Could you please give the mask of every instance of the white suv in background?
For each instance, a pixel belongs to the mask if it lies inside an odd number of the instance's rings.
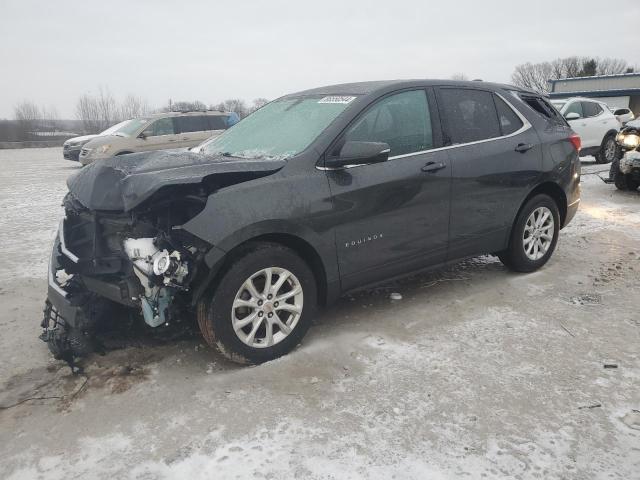
[[[102,134],[85,143],[80,152],[79,160],[82,165],[86,165],[100,159],[126,154],[154,150],[161,150],[194,147],[210,137],[218,135],[239,121],[238,115],[233,112],[202,111],[192,112],[169,112],[131,119],[120,124],[119,128],[111,131],[108,135]]]
[[[611,109],[614,115],[620,121],[623,126],[628,122],[634,120],[635,117],[632,111],[628,108],[621,107],[623,108],[613,108]]]
[[[606,104],[592,99],[577,97],[566,99],[553,99],[552,102],[568,122],[573,130],[580,136],[582,145],[580,156],[594,155],[597,163],[609,163],[615,159],[617,148],[615,137],[621,126],[619,120],[615,117]]]

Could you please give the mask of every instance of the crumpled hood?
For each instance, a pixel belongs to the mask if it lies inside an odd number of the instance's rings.
[[[161,188],[170,185],[195,184],[212,175],[247,172],[269,174],[279,170],[287,163],[283,159],[242,159],[217,155],[210,155],[182,150],[169,151],[156,151],[125,155],[97,161],[83,168],[67,180],[68,189],[80,203],[92,210],[128,211],[140,204]]]

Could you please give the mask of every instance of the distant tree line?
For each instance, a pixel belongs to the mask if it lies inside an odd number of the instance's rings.
[[[235,112],[242,118],[268,103],[267,99],[261,98],[255,99],[250,105],[241,99],[229,99],[219,103],[208,105],[200,100],[188,101],[170,101],[167,106],[159,108],[151,108],[145,98],[130,94],[118,101],[107,88],[99,88],[96,94],[84,94],[78,99],[75,109],[75,117],[81,123],[82,132],[73,133],[98,133],[123,120],[147,115],[154,112],[219,110]],[[54,138],[69,136],[71,132],[60,131],[62,122],[55,107],[43,107],[27,99],[14,106],[14,120],[0,120],[0,141],[22,141],[44,139],[41,137]]]
[[[539,63],[526,63],[516,66],[511,78],[514,85],[535,90],[542,93],[548,93],[550,88],[549,80],[558,79],[627,73],[634,73],[634,67],[629,65],[626,60],[611,58],[597,58],[572,56]]]

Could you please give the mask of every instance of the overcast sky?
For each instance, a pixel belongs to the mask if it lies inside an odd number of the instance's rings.
[[[129,93],[145,97],[152,106],[165,105],[169,100],[201,100],[208,104],[237,96],[249,101],[257,97],[275,98],[290,92],[321,85],[362,80],[408,78],[446,78],[456,73],[493,81],[508,82],[515,65],[573,55],[620,57],[640,67],[640,0],[532,0],[528,1],[454,0],[440,1],[412,0],[232,1],[168,1],[158,0],[58,1],[0,0],[0,118],[12,118],[14,105],[26,98],[44,106],[55,106],[62,117],[73,118],[78,96],[106,86],[118,99]]]

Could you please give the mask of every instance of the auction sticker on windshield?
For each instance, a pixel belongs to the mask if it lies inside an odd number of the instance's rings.
[[[316,103],[344,104],[347,104],[354,100],[357,97],[353,96],[325,96]]]

